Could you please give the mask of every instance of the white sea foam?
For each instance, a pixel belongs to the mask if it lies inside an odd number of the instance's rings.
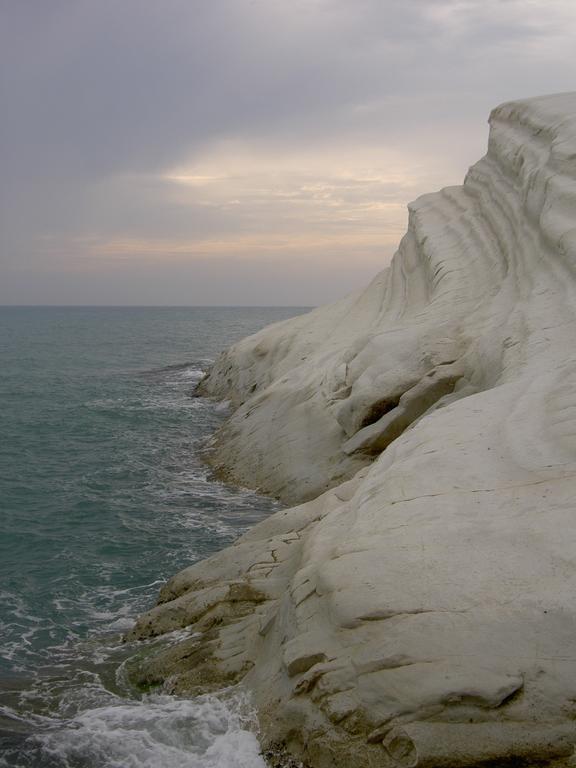
[[[182,377],[187,378],[196,379],[200,379],[205,374],[205,370],[193,368],[189,368],[181,372]]]
[[[157,695],[145,697],[142,701],[127,702],[122,700],[115,704],[90,709],[69,720],[64,727],[58,727],[35,736],[30,746],[63,766],[70,766],[87,759],[87,764],[107,768],[230,768],[265,768],[256,734],[257,722],[245,694],[236,692],[225,697],[209,695],[188,699]]]
[[[129,629],[133,625],[134,621],[133,617],[129,616],[125,616],[116,619],[109,624],[108,628],[113,631],[123,632]]]

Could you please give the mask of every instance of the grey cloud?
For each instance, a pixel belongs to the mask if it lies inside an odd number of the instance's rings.
[[[499,29],[491,14],[474,15],[473,29],[465,28],[460,39],[446,43],[441,22],[435,21],[424,10],[447,3],[362,0],[319,3],[235,0],[162,0],[67,0],[6,4],[1,43],[3,130],[15,171],[89,178],[118,170],[151,170],[220,136],[296,131],[307,135],[339,131],[338,115],[346,116],[351,105],[390,98],[408,86],[417,93],[450,76],[454,63],[460,68],[474,52],[467,49],[469,35],[501,41],[535,34],[520,20]]]
[[[230,232],[241,223],[230,212],[225,216],[197,205],[177,205],[161,182],[143,181],[173,165],[197,159],[219,140],[234,139],[283,149],[331,142],[368,142],[431,154],[448,151],[461,158],[477,155],[488,108],[505,99],[572,88],[571,76],[561,55],[563,41],[574,42],[568,4],[555,0],[540,4],[511,0],[220,0],[5,0],[0,8],[0,159],[2,167],[0,213],[0,261],[11,262],[13,270],[38,235],[139,232],[144,236],[190,236],[218,230]],[[455,148],[454,135],[471,137]],[[132,178],[133,185],[112,180]]]

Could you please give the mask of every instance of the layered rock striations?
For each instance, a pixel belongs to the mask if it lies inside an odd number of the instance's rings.
[[[179,693],[242,680],[253,692],[266,742],[278,744],[310,766],[458,766],[521,763],[571,765],[576,729],[576,93],[508,103],[492,111],[488,154],[469,170],[463,185],[424,196],[410,205],[409,227],[391,264],[363,293],[268,328],[236,345],[218,360],[202,384],[203,393],[231,400],[236,410],[214,440],[212,462],[239,482],[270,492],[297,506],[268,518],[227,550],[178,574],[163,589],[158,606],[140,618],[129,637],[145,638],[187,626],[202,633],[142,662],[138,675],[145,683],[163,682]]]

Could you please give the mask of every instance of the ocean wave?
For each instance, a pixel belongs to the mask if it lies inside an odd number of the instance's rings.
[[[182,371],[182,377],[187,378],[199,379],[207,372],[203,369],[189,368]]]
[[[199,377],[205,374],[208,367],[214,360],[209,359],[188,361],[146,370],[138,372],[138,376],[152,376],[163,375],[173,373],[186,372],[192,372]]]
[[[155,410],[163,412],[176,410],[180,411],[185,410],[196,410],[201,409],[203,405],[201,401],[195,398],[185,397],[181,395],[170,399],[164,395],[152,396],[148,396],[140,398],[129,397],[111,398],[99,398],[88,401],[82,405],[87,408],[108,411],[113,411],[115,415],[122,412]]]
[[[86,710],[64,722],[54,723],[28,738],[19,750],[28,765],[50,765],[63,768],[80,765],[90,768],[218,768],[265,768],[257,737],[258,725],[254,710],[245,692],[236,690],[218,696],[209,694],[189,699],[182,699],[165,695],[149,695],[136,702],[119,698],[105,705]]]

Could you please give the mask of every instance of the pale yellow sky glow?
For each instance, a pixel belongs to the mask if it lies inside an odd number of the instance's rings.
[[[290,147],[263,149],[245,144],[228,142],[206,151],[201,162],[180,165],[154,177],[113,177],[103,185],[102,196],[117,196],[118,189],[159,184],[158,192],[169,206],[214,212],[232,230],[215,236],[156,237],[122,236],[108,238],[96,235],[72,238],[65,245],[57,236],[43,239],[41,248],[61,265],[78,272],[125,266],[130,263],[146,265],[184,263],[214,259],[256,263],[289,261],[300,264],[314,260],[316,264],[336,268],[352,261],[368,275],[387,265],[405,231],[407,219],[406,202],[447,180],[446,161],[441,158],[435,163],[429,158],[407,157],[379,146],[326,146],[307,151],[295,151]]]
[[[382,258],[382,253],[394,247],[402,233],[401,229],[385,238],[376,238],[369,233],[344,233],[336,235],[313,236],[308,234],[284,236],[277,234],[235,236],[229,239],[182,240],[122,238],[106,240],[95,237],[70,240],[70,253],[64,251],[60,243],[45,243],[45,250],[62,264],[80,270],[98,269],[104,264],[121,266],[127,263],[158,264],[217,258],[236,261],[269,262],[272,258],[282,259],[289,255],[295,261],[304,262],[312,257],[326,260],[335,265],[349,260],[352,252],[360,262],[371,262],[376,258]]]
[[[166,198],[174,205],[213,209],[223,217],[233,217],[233,231],[228,236],[175,239],[125,237],[84,241],[81,247],[88,259],[124,262],[128,259],[148,262],[211,258],[223,258],[252,260],[293,258],[301,261],[311,258],[323,263],[339,263],[343,258],[354,259],[378,269],[387,263],[405,230],[407,218],[406,203],[446,178],[445,164],[405,157],[377,146],[358,148],[344,146],[299,153],[290,148],[262,151],[255,147],[228,143],[207,153],[201,162],[175,167],[160,175],[159,180],[167,184],[163,189]]]

